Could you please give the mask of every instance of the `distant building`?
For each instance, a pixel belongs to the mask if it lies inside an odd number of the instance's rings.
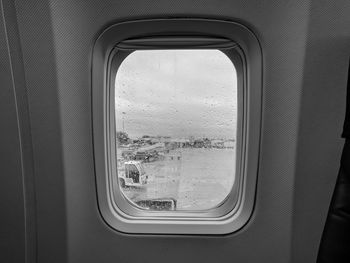
[[[194,142],[193,147],[196,148],[202,148],[206,145],[205,144],[204,140],[200,139],[196,139]]]
[[[187,139],[180,138],[179,138],[172,139],[172,142],[175,143],[176,147],[179,148],[184,148],[189,146],[189,142],[191,142]]]
[[[224,148],[224,142],[223,140],[215,139],[213,140],[211,140],[211,146],[214,148]]]
[[[188,139],[178,138],[171,138],[173,139],[168,139],[165,143],[168,149],[172,150],[178,148],[183,148],[191,146]]]

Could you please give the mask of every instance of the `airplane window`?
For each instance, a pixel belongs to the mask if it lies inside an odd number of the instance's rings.
[[[235,186],[238,112],[237,85],[237,75],[235,67],[231,60],[220,50],[180,50],[143,50],[131,52],[121,64],[116,74],[115,83],[115,116],[117,179],[118,184],[112,191],[119,191],[135,206],[140,209],[158,211],[204,211],[218,207],[226,201]]]

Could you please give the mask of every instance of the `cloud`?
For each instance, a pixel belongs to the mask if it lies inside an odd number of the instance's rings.
[[[116,102],[117,130],[121,129],[123,120],[121,112],[125,112],[124,121],[127,133],[134,136],[141,136],[145,134],[158,135],[167,135],[175,137],[201,136],[233,138],[236,131],[237,99],[237,82],[235,69],[229,58],[221,52],[216,50],[157,50],[155,51],[136,51],[126,58],[118,70],[115,83],[116,93]]]

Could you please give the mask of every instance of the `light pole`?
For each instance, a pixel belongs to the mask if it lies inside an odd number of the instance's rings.
[[[122,117],[123,115],[122,120],[122,126],[123,132],[125,132],[124,125],[124,120],[125,122],[124,117],[126,113],[127,112],[122,112]]]

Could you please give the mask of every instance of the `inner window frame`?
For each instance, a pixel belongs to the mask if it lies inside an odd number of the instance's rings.
[[[169,47],[149,46],[142,48],[134,49],[134,47],[127,48],[123,45],[121,49],[118,44],[111,53],[108,65],[109,69],[109,73],[107,85],[108,91],[106,101],[108,102],[106,112],[108,112],[107,129],[109,141],[107,154],[110,166],[109,180],[110,192],[112,199],[113,208],[120,214],[127,218],[137,220],[167,220],[172,219],[205,221],[209,220],[219,221],[231,216],[237,211],[242,197],[243,177],[243,173],[242,166],[244,161],[243,157],[244,133],[245,106],[244,99],[245,89],[245,76],[243,54],[239,47],[234,42],[224,47],[213,45],[209,47],[203,47],[194,45],[182,47],[174,43]],[[235,68],[237,77],[237,108],[237,120],[236,145],[235,149],[236,153],[236,162],[234,183],[227,197],[219,203],[216,207],[206,210],[184,211],[186,210],[164,211],[155,211],[142,209],[135,206],[122,192],[119,186],[117,171],[117,151],[116,142],[115,125],[115,80],[119,67],[128,56],[138,50],[218,50],[224,53],[232,63]],[[183,41],[186,42],[186,37],[182,37]]]

